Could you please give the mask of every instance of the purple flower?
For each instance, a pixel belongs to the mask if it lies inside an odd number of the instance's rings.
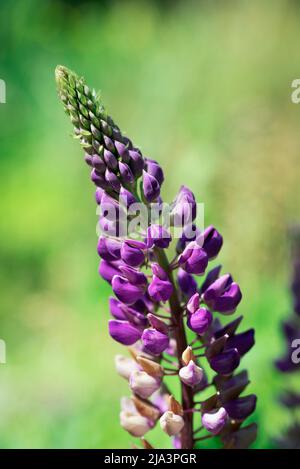
[[[143,296],[145,292],[145,286],[132,284],[128,279],[119,275],[115,275],[112,279],[112,288],[115,294],[119,300],[126,304],[133,304]]]
[[[121,251],[120,253],[121,257],[125,264],[127,264],[132,267],[138,267],[143,264],[145,260],[145,256],[143,250],[146,247],[144,243],[132,240],[127,240],[122,243]]]
[[[190,362],[185,366],[181,368],[179,372],[179,376],[182,382],[191,387],[193,387],[199,384],[202,380],[204,376],[203,370],[198,366],[193,362],[195,361],[190,360]]]
[[[135,150],[129,150],[129,163],[131,170],[135,177],[136,178],[140,177],[142,175],[144,166],[144,162],[143,158],[139,152]]]
[[[141,338],[141,330],[133,325],[128,321],[116,320],[109,320],[109,332],[112,338],[118,342],[122,344],[127,346],[132,345],[136,342]]]
[[[186,247],[183,252],[178,259],[179,265],[188,273],[200,275],[204,273],[208,263],[208,258],[206,252],[199,245],[196,241],[191,241]]]
[[[210,285],[206,290],[203,295],[203,299],[206,304],[213,310],[225,314],[232,314],[241,300],[242,296],[239,286],[234,282],[229,274],[227,274],[222,276]]]
[[[159,183],[156,178],[152,176],[144,170],[143,173],[143,193],[145,198],[148,202],[152,202],[156,199],[157,199],[160,193],[160,187]]]
[[[110,262],[111,261],[115,261],[120,259],[120,256],[121,246],[120,242],[114,239],[103,236],[102,235],[99,239],[97,249],[99,256],[103,259]]]
[[[176,245],[176,251],[179,255],[183,251],[188,243],[192,241],[195,241],[201,233],[199,229],[195,225],[191,223],[184,227],[182,234]]]
[[[99,275],[109,283],[111,283],[114,276],[120,274],[120,270],[119,269],[120,263],[118,262],[108,262],[104,260],[101,260],[99,267]]]
[[[233,348],[221,352],[218,354],[210,358],[209,361],[211,368],[218,373],[222,375],[229,375],[239,366],[240,360],[240,356],[237,349]]]
[[[151,282],[148,288],[148,292],[151,299],[157,302],[164,302],[168,300],[172,294],[173,290],[173,286],[169,280],[167,275],[164,271],[159,265],[154,263],[152,265],[153,277]]]
[[[162,185],[164,180],[164,176],[163,171],[159,164],[154,160],[148,159],[146,159],[146,166],[147,172],[157,180],[160,186]]]
[[[105,149],[104,152],[104,160],[109,170],[116,170],[118,166],[118,162],[114,154],[109,150]]]
[[[218,254],[221,249],[223,243],[223,239],[219,232],[211,225],[204,230],[203,235],[201,235],[203,239],[203,248],[206,252],[209,260],[214,259]]]
[[[121,187],[120,192],[120,200],[123,205],[129,210],[132,205],[137,203],[137,201],[134,195],[129,191],[123,187]]]
[[[84,149],[86,163],[91,169],[91,178],[97,187],[95,198],[100,212],[97,229],[102,230],[97,249],[101,259],[99,274],[110,284],[116,296],[109,299],[109,309],[113,318],[109,322],[109,332],[113,339],[129,348],[132,357],[116,356],[116,367],[119,374],[128,380],[133,396],[121,400],[120,424],[131,436],[142,437],[159,421],[162,431],[175,438],[176,448],[192,449],[195,442],[193,421],[197,415],[193,412],[201,410],[203,426],[213,435],[218,435],[225,449],[247,447],[255,440],[256,428],[254,424],[243,426],[245,419],[255,410],[256,396],[241,396],[249,382],[247,371],[235,372],[242,358],[254,345],[254,329],[237,332],[242,316],[222,326],[218,318],[213,319],[211,311],[232,314],[241,300],[240,288],[229,275],[220,276],[220,266],[211,269],[199,286],[194,276],[204,274],[209,260],[217,257],[223,242],[221,234],[211,225],[201,232],[195,223],[197,204],[193,194],[185,185],[181,187],[171,207],[170,226],[181,227],[181,233],[174,255],[165,252],[171,245],[172,239],[168,227],[160,191],[165,176],[158,162],[144,157],[140,151],[107,114],[95,93],[73,72],[59,66],[56,73],[59,94],[66,111],[70,115],[76,135]],[[300,314],[300,261],[298,261],[297,278],[293,283],[294,305],[295,314]],[[298,329],[295,322],[284,325],[288,341]],[[146,226],[139,218],[141,200],[150,219]],[[172,388],[179,397],[171,395],[163,379],[167,375],[173,375]],[[287,369],[287,353],[278,365]],[[151,443],[143,439],[143,447],[151,449]],[[158,401],[157,395],[165,397]],[[202,407],[196,407],[200,400]],[[135,241],[143,237],[144,241]]]
[[[190,329],[200,335],[204,334],[208,329],[212,322],[212,315],[210,311],[205,308],[201,307],[193,313],[188,316],[187,324]]]
[[[173,221],[174,226],[178,226],[182,227],[183,226],[190,225],[196,216],[196,203],[195,198],[192,192],[185,186],[181,186],[181,187],[172,205],[172,209],[171,214]]]
[[[177,279],[179,287],[183,294],[189,298],[197,291],[197,283],[193,276],[181,268],[178,269]]]
[[[228,418],[228,415],[226,411],[223,407],[221,407],[215,412],[204,413],[202,416],[202,423],[205,428],[211,433],[216,436],[222,430],[225,425]]]
[[[167,348],[169,344],[169,340],[168,335],[165,334],[153,328],[147,328],[149,329],[145,329],[142,335],[142,339],[144,346],[146,352],[155,355],[159,355]]]
[[[119,168],[121,179],[121,181],[125,184],[130,184],[134,182],[134,176],[130,168],[126,163],[120,162],[119,163]]]
[[[164,227],[160,225],[153,224],[148,228],[147,233],[147,247],[149,248],[153,248],[151,247],[156,246],[160,248],[167,248],[171,242],[172,238],[170,234]]]
[[[256,403],[257,399],[255,395],[253,394],[247,396],[234,399],[225,403],[224,406],[230,418],[236,420],[243,420],[253,413],[256,407]]]
[[[129,159],[129,155],[127,145],[126,145],[123,143],[116,140],[115,142],[115,146],[119,155],[124,162],[128,163]]]

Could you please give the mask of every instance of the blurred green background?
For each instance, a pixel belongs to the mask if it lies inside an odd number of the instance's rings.
[[[0,365],[0,447],[32,447],[129,448],[133,439],[119,427],[119,397],[128,394],[127,384],[115,372],[112,357],[123,349],[109,338],[107,330],[109,288],[97,275],[98,266],[94,194],[78,143],[70,138],[71,127],[56,96],[53,70],[57,64],[63,64],[84,75],[91,85],[102,90],[105,104],[116,121],[147,155],[160,161],[165,171],[164,198],[171,201],[182,182],[188,185],[205,205],[206,224],[213,223],[223,234],[225,241],[220,260],[241,285],[244,298],[239,310],[245,316],[243,328],[255,326],[257,345],[244,360],[252,381],[249,390],[259,396],[257,411],[251,419],[259,423],[259,433],[254,448],[273,447],[272,439],[283,432],[292,417],[279,407],[276,397],[285,386],[300,386],[299,377],[284,378],[275,372],[272,362],[284,349],[278,322],[289,313],[290,302],[288,290],[289,260],[286,231],[288,223],[300,219],[300,136],[300,106],[291,103],[291,81],[300,76],[299,43],[300,2],[283,0],[221,1],[114,1],[2,0],[0,8],[0,76],[7,84],[7,104],[0,104],[1,151],[0,156],[0,336],[7,344],[7,365]],[[159,447],[167,446],[168,440],[158,429],[148,439]]]

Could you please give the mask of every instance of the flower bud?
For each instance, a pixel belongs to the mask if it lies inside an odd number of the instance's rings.
[[[193,331],[201,335],[205,333],[211,324],[213,319],[211,312],[205,308],[201,307],[194,313],[190,315],[189,316],[187,322],[188,327]]]
[[[112,152],[106,149],[104,149],[104,153],[103,154],[104,160],[107,166],[110,170],[116,170],[118,166],[118,162],[116,158]]]
[[[124,162],[128,163],[129,159],[129,155],[127,146],[123,143],[120,142],[116,140],[115,142],[115,146],[119,155]]]
[[[154,274],[151,282],[148,288],[148,292],[151,299],[157,302],[165,302],[169,299],[172,294],[173,290],[173,286],[169,280],[162,280]]]
[[[151,376],[144,371],[133,371],[130,376],[129,381],[130,387],[133,392],[143,399],[147,399],[149,397],[160,387],[161,381],[156,377]]]
[[[206,304],[213,310],[225,314],[232,314],[235,310],[241,300],[242,296],[239,286],[234,282],[232,280],[231,276],[227,274],[222,276],[210,285],[206,290],[203,295],[203,299]]]
[[[139,178],[142,175],[144,166],[144,161],[142,156],[138,151],[134,150],[129,150],[129,165],[133,174],[135,178]]]
[[[147,328],[149,329],[145,329],[142,335],[142,339],[144,346],[146,352],[155,355],[159,355],[168,347],[169,343],[169,339],[167,335],[157,330],[152,328]]]
[[[144,253],[140,247],[145,247],[144,243],[134,242],[136,241],[131,240],[127,240],[122,243],[121,251],[120,254],[123,261],[127,264],[132,267],[138,267],[142,264],[144,263],[145,259]]]
[[[192,314],[196,312],[199,308],[200,300],[200,295],[197,293],[195,293],[189,300],[187,304],[187,308],[188,312]]]
[[[121,184],[118,177],[114,172],[107,168],[105,172],[105,180],[109,183],[111,187],[114,191],[119,192],[121,185]]]
[[[221,248],[223,243],[223,239],[219,232],[212,226],[210,226],[206,228],[201,236],[203,237],[203,248],[206,252],[209,260],[211,260],[215,258],[218,254]]]
[[[194,294],[197,292],[197,283],[193,276],[181,268],[178,269],[177,279],[179,287],[184,295],[188,298],[189,298]]]
[[[169,435],[169,436],[173,436],[178,434],[179,433],[180,433],[184,426],[184,422],[183,418],[179,415],[176,414],[171,411],[167,411],[161,416],[160,421],[160,425],[163,431]]]
[[[116,320],[109,320],[109,333],[113,339],[120,343],[124,345],[132,345],[136,342],[141,338],[141,333],[140,329],[134,326],[128,321]]]
[[[192,221],[196,218],[196,202],[193,193],[185,186],[181,186],[181,187],[172,205],[171,215],[174,226],[178,226],[182,227],[184,226],[191,225]]]
[[[100,261],[99,270],[99,275],[109,283],[111,283],[114,276],[120,274],[119,266],[119,262],[111,262],[105,261],[104,259]]]
[[[202,381],[204,374],[203,375],[203,370],[194,363],[194,361],[190,360],[189,364],[186,366],[182,367],[179,371],[179,376],[182,382],[189,386],[193,387],[200,383]]]
[[[153,224],[148,228],[147,233],[147,247],[151,248],[151,247],[155,246],[163,249],[168,247],[172,239],[172,238],[169,232],[162,226],[157,224]]]
[[[121,243],[118,241],[114,239],[103,236],[100,236],[99,240],[98,241],[97,251],[100,257],[105,260],[111,262],[109,261],[114,261],[120,259]]]
[[[221,431],[225,425],[228,417],[228,415],[226,411],[222,406],[221,408],[219,408],[217,412],[209,413],[211,412],[204,413],[202,416],[202,423],[205,428],[211,433],[214,435],[216,435],[221,432]]]
[[[161,186],[164,180],[164,176],[162,168],[160,166],[157,161],[150,159],[147,158],[146,161],[146,167],[147,171],[151,176],[155,177]]]
[[[137,363],[132,359],[118,354],[118,355],[115,356],[115,366],[118,373],[118,374],[126,379],[129,379],[130,375],[133,371],[137,371],[139,368]]]
[[[143,192],[145,197],[148,202],[153,202],[159,196],[160,192],[160,186],[156,178],[152,176],[144,170],[143,173]]]
[[[191,241],[186,247],[183,252],[178,259],[179,264],[186,272],[194,274],[201,275],[204,273],[208,263],[208,258],[206,253],[202,247],[200,247],[197,241]]]
[[[240,357],[237,349],[230,349],[222,352],[216,355],[209,359],[210,366],[213,370],[222,375],[230,375],[239,365],[240,361]]]
[[[121,411],[120,416],[120,425],[130,434],[135,437],[141,437],[147,433],[152,427],[148,419],[144,417],[137,413],[133,413],[126,411]]]
[[[134,181],[134,177],[130,168],[127,164],[120,161],[119,162],[119,169],[122,183],[127,184],[132,184]]]
[[[112,288],[114,292],[118,299],[124,303],[129,305],[134,303],[144,295],[145,289],[145,285],[137,285],[133,284],[126,278],[119,275],[115,275],[112,280]]]

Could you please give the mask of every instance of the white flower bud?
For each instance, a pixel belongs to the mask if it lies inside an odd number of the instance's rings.
[[[123,428],[133,436],[137,437],[141,437],[150,430],[151,426],[149,423],[148,419],[144,417],[137,413],[132,413],[128,411],[122,410],[120,414],[120,423]]]
[[[190,360],[188,365],[181,368],[179,372],[179,376],[182,382],[189,386],[193,387],[201,382],[203,378],[203,370],[194,363],[194,361]]]
[[[129,382],[131,390],[141,398],[145,399],[149,397],[160,387],[161,381],[157,378],[155,378],[143,371],[133,371],[130,376]]]
[[[179,415],[176,414],[171,411],[167,411],[161,416],[160,421],[160,425],[163,431],[166,433],[170,436],[178,435],[184,426],[184,422],[183,418]]]
[[[135,360],[132,359],[118,354],[118,355],[115,356],[115,366],[118,373],[121,376],[128,380],[132,372],[137,370],[140,368],[139,367]]]

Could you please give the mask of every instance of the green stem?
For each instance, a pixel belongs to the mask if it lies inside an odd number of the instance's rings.
[[[173,277],[173,273],[166,255],[163,249],[155,248],[155,253],[159,264],[167,274],[170,281],[173,287],[173,292],[169,300],[171,314],[174,324],[174,337],[176,341],[177,349],[177,358],[180,367],[185,365],[182,361],[182,354],[188,345],[183,320],[183,311],[178,296],[176,285]],[[193,412],[184,414],[185,425],[181,433],[181,445],[182,449],[193,449]],[[191,409],[194,405],[193,400],[193,392],[190,387],[181,382],[181,393],[183,410]]]

